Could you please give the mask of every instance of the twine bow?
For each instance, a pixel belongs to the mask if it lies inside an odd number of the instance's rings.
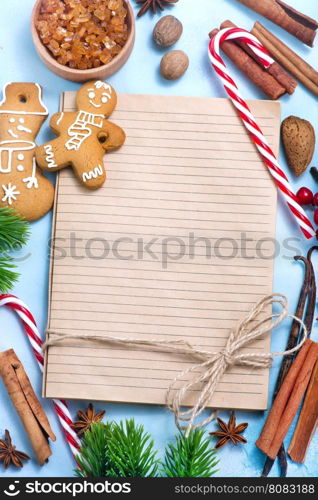
[[[182,340],[143,340],[131,338],[119,338],[107,335],[72,334],[47,330],[48,339],[42,348],[45,350],[66,340],[75,339],[112,343],[128,347],[146,347],[154,351],[165,352],[188,355],[201,361],[182,372],[172,381],[166,395],[166,403],[168,407],[174,414],[177,427],[181,430],[186,429],[186,436],[191,429],[205,426],[215,418],[215,411],[212,411],[208,417],[196,423],[196,421],[209,405],[219,383],[229,367],[236,365],[245,366],[255,369],[260,369],[270,367],[273,356],[287,356],[301,349],[307,337],[307,330],[302,320],[288,313],[288,298],[281,294],[272,294],[261,299],[237,325],[230,333],[224,349],[214,352],[197,348]],[[254,352],[242,353],[242,349],[254,341],[269,333],[287,318],[291,318],[301,324],[303,331],[303,339],[295,348],[286,351],[261,353]],[[275,305],[281,308],[279,313],[272,313],[266,317],[262,317],[269,307]],[[184,404],[192,405],[189,409],[181,410]],[[179,382],[186,382],[180,387]],[[182,422],[186,423],[185,427]]]

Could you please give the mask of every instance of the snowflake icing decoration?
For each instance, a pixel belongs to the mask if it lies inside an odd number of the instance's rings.
[[[4,197],[2,198],[2,202],[6,202],[10,205],[12,205],[13,201],[16,201],[16,196],[20,194],[21,193],[17,190],[16,186],[9,183],[8,186],[2,185],[2,188],[4,192]]]

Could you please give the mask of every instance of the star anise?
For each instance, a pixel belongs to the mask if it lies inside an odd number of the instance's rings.
[[[10,434],[8,430],[5,430],[5,439],[0,441],[0,461],[3,461],[5,469],[7,469],[11,463],[16,467],[20,468],[24,467],[23,466],[22,460],[29,460],[30,458],[28,455],[20,451],[16,450],[16,447],[12,445],[12,442]]]
[[[136,0],[137,2],[138,3],[143,4],[140,10],[136,16],[140,17],[151,8],[154,14],[157,12],[157,9],[163,11],[164,9],[167,5],[165,4],[170,4],[178,2],[178,0]]]
[[[244,444],[248,442],[245,437],[241,435],[248,427],[248,423],[243,423],[236,426],[236,421],[235,412],[233,411],[227,424],[223,420],[219,418],[217,420],[219,426],[221,430],[219,431],[211,432],[210,435],[219,438],[217,443],[215,449],[221,448],[229,442],[232,442],[235,446],[239,443]]]
[[[92,404],[90,403],[86,411],[79,410],[77,413],[78,421],[74,421],[73,427],[76,432],[79,436],[83,435],[87,430],[91,430],[92,424],[101,421],[105,414],[105,410],[95,414],[95,410]]]

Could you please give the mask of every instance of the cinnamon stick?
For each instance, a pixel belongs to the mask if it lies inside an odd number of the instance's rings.
[[[295,256],[293,260],[302,261],[305,265],[305,274],[295,314],[295,317],[302,318],[307,329],[308,338],[310,338],[313,326],[314,317],[316,302],[316,285],[315,274],[312,262],[312,253],[318,250],[318,246],[312,246],[307,253],[307,258],[302,256]],[[298,353],[297,352],[283,358],[274,393],[273,399],[274,401]],[[297,320],[293,320],[286,348],[286,350],[293,349],[299,343],[303,333],[303,329]],[[288,465],[284,444],[283,442],[277,456],[280,467],[280,477],[286,477]],[[262,477],[267,477],[271,470],[276,459],[266,458],[262,474]]]
[[[268,68],[264,70],[276,79],[286,90],[289,95],[293,94],[298,84],[296,80],[281,66],[276,61]],[[239,45],[246,52],[264,69],[255,53],[253,51],[246,43],[239,40],[235,40],[235,43]],[[220,27],[221,29],[228,28],[237,28],[237,26],[229,20],[227,20],[222,23]]]
[[[226,41],[222,43],[222,49],[224,52],[244,74],[272,100],[276,100],[277,99],[286,93],[286,89],[276,80],[257,64],[254,59],[247,54],[243,49],[231,41]],[[210,33],[210,39],[220,31],[217,28]]]
[[[40,465],[44,464],[52,453],[48,441],[48,437],[55,441],[55,436],[51,428],[48,420],[35,393],[34,392],[29,379],[24,369],[22,364],[12,349],[0,353],[0,375],[3,380],[11,400],[23,424]]]
[[[260,436],[255,445],[267,455],[275,435],[277,431],[285,408],[291,395],[292,391],[308,353],[313,343],[311,340],[307,340],[303,346],[296,359],[290,369],[276,397]]]
[[[296,382],[291,395],[289,401],[285,410],[276,434],[271,445],[268,455],[271,459],[277,456],[279,450],[296,415],[303,398],[305,394],[313,372],[314,367],[318,359],[318,344],[314,342],[309,351],[307,357]]]
[[[318,362],[317,362],[314,369],[307,392],[303,407],[288,451],[290,458],[295,462],[300,463],[304,463],[307,451],[314,433],[315,433],[318,423]]]
[[[293,8],[281,0],[238,0],[243,4],[250,8],[284,29],[291,34],[307,45],[312,47],[315,39],[318,22]]]
[[[316,290],[314,272],[313,266],[311,260],[311,251],[306,258],[300,255],[293,258],[297,261],[302,261],[305,265],[305,274],[295,314],[295,317],[299,318],[303,318],[307,301],[308,301],[308,305],[305,316],[305,320],[309,339],[311,333],[313,320],[310,322],[312,315],[311,311],[307,311],[316,300]],[[286,377],[298,353],[294,353],[284,357],[282,361],[275,389],[273,397],[273,401],[274,401],[281,388]],[[294,319],[292,323],[288,340],[286,347],[286,350],[291,350],[299,343],[302,330],[300,323]],[[280,477],[286,477],[287,473],[287,459],[284,445],[283,442],[277,457],[280,465]],[[267,477],[269,474],[274,464],[275,460],[268,457],[266,459],[261,477]],[[315,308],[313,305],[313,312]]]
[[[281,84],[285,87],[288,94],[291,95],[295,92],[298,82],[290,75],[286,72],[282,66],[275,61],[266,71],[272,76]]]
[[[315,364],[318,359],[318,344],[307,339],[291,368],[275,400],[262,432],[256,443],[257,447],[272,459],[276,458],[280,448],[294,418],[307,388]]]
[[[263,45],[271,54],[274,59],[275,59],[282,65],[311,91],[316,95],[318,95],[318,72],[284,43],[258,22],[256,22],[251,32]]]

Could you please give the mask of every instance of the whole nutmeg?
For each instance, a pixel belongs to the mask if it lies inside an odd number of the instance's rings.
[[[189,58],[185,52],[178,50],[173,50],[164,55],[161,61],[160,69],[162,76],[168,80],[175,80],[181,77],[185,73],[188,68],[189,64]]]
[[[181,22],[175,17],[171,15],[167,15],[160,19],[155,26],[153,32],[153,39],[159,46],[164,47],[169,47],[176,43],[180,38],[182,34],[183,30],[183,26]]]

